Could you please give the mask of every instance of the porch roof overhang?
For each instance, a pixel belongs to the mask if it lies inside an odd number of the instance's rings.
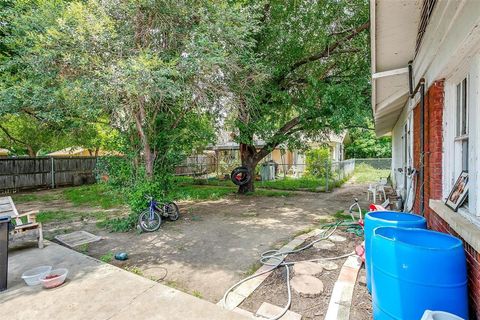
[[[372,105],[376,134],[380,136],[390,133],[395,125],[408,99],[409,88],[408,71],[408,62],[414,59],[416,39],[422,4],[422,0],[398,0],[394,1],[384,0],[370,0],[371,20],[371,54],[372,76]]]

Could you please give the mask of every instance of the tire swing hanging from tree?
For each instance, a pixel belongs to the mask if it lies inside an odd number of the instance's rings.
[[[251,179],[251,175],[247,167],[242,167],[242,166],[234,169],[231,174],[231,180],[234,184],[238,186],[242,186],[247,184],[249,183]]]

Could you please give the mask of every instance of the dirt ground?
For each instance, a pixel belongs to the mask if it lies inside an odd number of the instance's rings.
[[[292,289],[292,302],[290,310],[302,315],[302,319],[322,319],[325,317],[334,285],[338,278],[342,266],[346,259],[344,258],[332,261],[338,266],[338,269],[329,271],[325,269],[316,277],[322,281],[324,286],[324,290],[319,297],[302,297]],[[257,290],[240,305],[240,308],[247,310],[255,314],[255,313],[263,302],[268,302],[279,307],[283,307],[287,301],[286,272],[284,266],[275,270],[262,284]],[[298,253],[288,255],[285,261],[299,261],[319,258],[322,257],[335,257],[344,255],[353,251],[355,246],[361,242],[363,238],[347,232],[343,230],[337,230],[334,234],[344,236],[348,241],[342,242],[335,242],[335,246],[330,249],[317,249],[312,247]],[[350,317],[351,320],[362,320],[371,319],[371,303],[366,287],[357,282],[354,292]],[[294,268],[290,266],[290,279],[295,276]],[[317,239],[317,237],[313,237],[304,242],[307,244]]]
[[[159,231],[152,233],[110,233],[96,227],[94,221],[82,221],[74,223],[57,222],[44,224],[46,235],[62,228],[69,231],[85,230],[104,237],[101,241],[76,249],[99,259],[109,253],[127,252],[130,258],[124,262],[113,260],[111,263],[176,288],[213,302],[218,302],[227,288],[259,267],[257,262],[261,252],[282,245],[298,233],[319,223],[324,222],[327,216],[348,209],[354,197],[359,197],[363,209],[367,209],[366,196],[366,186],[348,183],[330,193],[317,193],[299,192],[290,197],[228,197],[217,201],[187,202],[179,203],[181,217],[177,222],[165,222]],[[30,202],[17,205],[21,211],[37,209],[46,210],[99,211],[99,208],[73,207],[55,200],[49,203],[41,202]],[[111,209],[114,214],[122,214],[125,208]]]

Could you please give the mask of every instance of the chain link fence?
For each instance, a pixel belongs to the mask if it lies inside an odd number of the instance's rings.
[[[340,161],[333,161],[329,159],[312,159],[293,162],[286,162],[271,160],[265,160],[257,165],[255,175],[256,182],[257,187],[287,190],[324,191],[328,191],[341,185],[354,175],[356,168],[363,168],[367,167],[376,170],[383,170],[390,169],[391,165],[391,158],[374,158],[372,159],[351,159]],[[176,175],[190,176],[197,179],[208,180],[212,183],[224,181],[228,181],[232,170],[241,165],[238,158],[227,159],[215,156],[214,154],[187,158],[176,170]]]
[[[355,162],[355,166],[357,166],[361,164],[364,164],[369,166],[375,169],[391,169],[392,159],[390,158],[366,158],[362,159],[362,158],[357,159],[356,157]]]

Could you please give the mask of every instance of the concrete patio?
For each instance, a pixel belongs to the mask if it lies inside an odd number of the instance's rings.
[[[163,319],[168,320],[225,319],[240,320],[249,318],[222,309],[218,306],[174,289],[97,260],[51,242],[47,241],[44,249],[31,248],[14,250],[10,252],[9,261],[9,269],[8,290],[0,294],[0,304],[2,312],[2,318],[15,320],[26,319],[47,319],[51,320],[62,319],[97,319],[101,320],[110,319]],[[60,287],[48,290],[44,289],[40,286],[27,287],[21,278],[21,274],[28,269],[41,265],[51,265],[55,268],[64,267],[69,269],[69,273],[66,283]]]

